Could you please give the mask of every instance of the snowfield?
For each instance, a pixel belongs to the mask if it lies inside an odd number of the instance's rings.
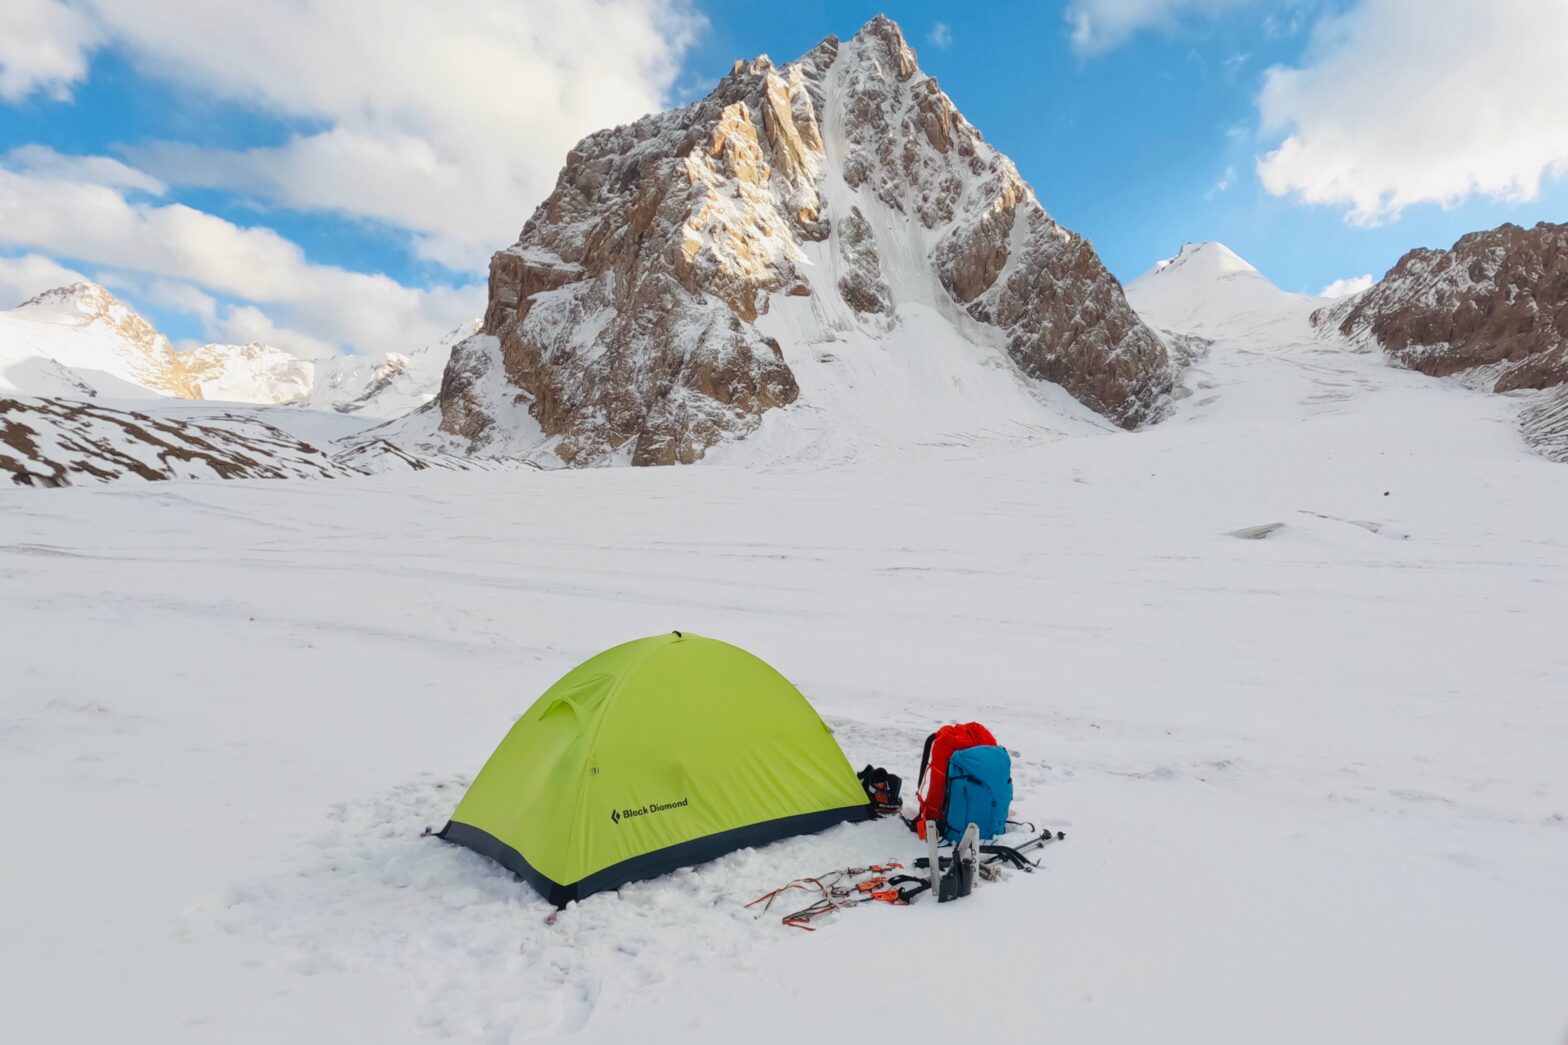
[[[7,842],[0,859],[0,994],[13,1042],[1053,1040],[1076,1043],[1557,1043],[1568,1031],[1568,538],[1568,470],[1526,452],[1514,423],[1518,403],[1396,369],[1307,332],[1303,297],[1259,321],[1212,328],[1171,421],[1133,435],[1072,423],[1017,439],[965,438],[857,460],[773,457],[799,433],[766,444],[770,463],[645,470],[439,472],[319,481],[170,482],[0,493],[0,621],[8,683],[0,691],[0,780]],[[793,679],[832,723],[850,760],[913,776],[924,735],[942,721],[980,719],[1014,752],[1018,814],[1066,830],[1033,876],[1014,872],[958,904],[855,908],[801,933],[741,905],[799,876],[919,854],[913,836],[894,822],[844,826],[591,898],[559,915],[497,865],[430,838],[517,714],[573,664],[614,643],[679,627],[750,648]]]

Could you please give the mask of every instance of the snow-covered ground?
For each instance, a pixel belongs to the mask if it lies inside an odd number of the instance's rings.
[[[8,1040],[57,1042],[961,1040],[1225,1043],[1558,1042],[1568,1030],[1568,643],[1568,471],[1523,450],[1511,400],[1414,375],[1316,338],[1280,311],[1259,328],[1217,327],[1173,419],[1150,430],[917,449],[842,463],[394,475],[318,482],[175,482],[0,493],[0,795],[0,991]],[[1067,830],[1036,875],[1013,874],[958,904],[853,909],[804,934],[741,907],[793,877],[918,853],[911,835],[892,822],[845,826],[592,898],[557,917],[524,886],[473,853],[428,839],[519,711],[571,665],[610,644],[674,627],[721,637],[757,652],[797,682],[834,726],[850,760],[913,775],[922,737],[943,720],[983,720],[1015,751],[1016,811]],[[1263,540],[1228,534],[1280,522]]]

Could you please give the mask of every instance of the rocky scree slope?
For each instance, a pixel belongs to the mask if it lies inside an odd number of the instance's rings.
[[[1051,220],[1009,160],[989,146],[920,67],[896,25],[878,16],[845,44],[831,36],[795,63],[776,68],[766,57],[737,64],[708,97],[692,105],[589,136],[569,153],[554,190],[528,221],[518,242],[492,258],[487,311],[480,332],[453,351],[436,405],[440,430],[463,441],[470,452],[500,456],[524,450],[519,440],[549,440],[560,460],[575,466],[621,458],[640,465],[694,462],[721,439],[746,435],[766,412],[790,405],[801,395],[789,356],[800,347],[763,332],[769,310],[806,308],[825,340],[848,326],[896,338],[902,302],[932,304],[972,341],[995,346],[1026,376],[1059,384],[1090,408],[1128,429],[1159,418],[1173,381],[1163,342],[1139,320],[1087,241]]]
[[[158,417],[144,412],[122,410],[79,401],[51,398],[24,399],[0,397],[0,475],[8,474],[15,485],[53,487],[129,478],[151,480],[178,478],[326,478],[358,472],[335,462],[327,453],[254,416],[232,416],[199,423]]]
[[[351,438],[332,438],[331,425],[301,424],[308,412],[276,407],[218,405],[208,408],[169,409],[168,400],[151,400],[134,408],[64,397],[16,397],[0,394],[0,476],[19,486],[58,487],[100,482],[181,479],[299,479],[347,477],[385,472],[510,467],[512,462],[494,462],[434,453],[413,454],[367,431]]]

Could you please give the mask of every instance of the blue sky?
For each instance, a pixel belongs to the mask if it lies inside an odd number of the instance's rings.
[[[480,310],[485,256],[512,241],[577,136],[703,94],[737,57],[795,58],[829,33],[847,36],[880,10],[898,20],[921,59],[971,122],[1014,161],[1054,217],[1090,238],[1114,273],[1128,281],[1187,241],[1220,239],[1286,289],[1316,292],[1334,280],[1380,274],[1411,246],[1445,246],[1470,229],[1568,218],[1567,4],[1536,0],[1078,0],[1004,5],[829,1],[688,6],[669,0],[386,0],[374,25],[348,0],[304,0],[288,9],[221,0],[8,0],[21,29],[0,36],[0,297],[32,292],[62,273],[104,279],[179,341],[266,339],[303,352],[408,350]]]

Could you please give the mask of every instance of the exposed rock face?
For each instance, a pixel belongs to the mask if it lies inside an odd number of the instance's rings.
[[[919,65],[895,24],[879,16],[845,44],[831,37],[795,63],[777,68],[765,57],[737,64],[708,97],[690,106],[589,136],[569,153],[555,190],[528,221],[518,242],[492,259],[489,304],[481,332],[454,351],[438,398],[442,430],[465,439],[474,452],[499,452],[519,426],[505,415],[525,409],[566,464],[592,464],[620,455],[635,464],[691,463],[722,438],[751,432],[765,412],[794,402],[800,393],[788,356],[804,346],[766,336],[766,317],[791,299],[805,299],[815,323],[848,323],[896,338],[900,302],[930,304],[959,322],[987,326],[1026,375],[1059,383],[1083,402],[1126,428],[1157,418],[1172,381],[1164,345],[1136,317],[1088,243],[1049,219],[1010,161],[988,146]]]
[[[1450,250],[1415,249],[1406,254],[1382,280],[1367,291],[1313,314],[1313,324],[1336,329],[1343,335],[1375,343],[1403,365],[1437,377],[1467,373],[1498,391],[1552,387],[1568,382],[1568,224],[1541,223],[1529,230],[1511,224],[1461,237]]]

